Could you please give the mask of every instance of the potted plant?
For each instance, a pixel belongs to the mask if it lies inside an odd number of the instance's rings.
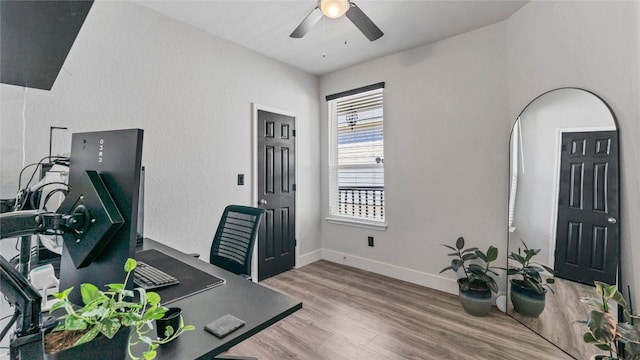
[[[76,359],[80,356],[94,360],[101,354],[107,358],[124,358],[127,354],[132,359],[155,359],[156,349],[160,344],[165,344],[179,336],[185,331],[194,330],[193,326],[184,324],[182,317],[178,329],[168,328],[163,339],[154,338],[147,334],[153,330],[154,321],[162,318],[168,309],[160,305],[160,296],[154,292],[147,292],[143,289],[127,290],[125,286],[137,264],[135,260],[130,258],[126,262],[124,268],[126,275],[124,283],[107,284],[108,291],[101,291],[93,284],[81,284],[80,289],[84,306],[79,308],[67,299],[73,288],[67,289],[54,295],[59,301],[52,306],[50,313],[64,310],[65,314],[58,318],[58,324],[45,337],[45,353],[54,353],[48,358],[63,359]],[[140,356],[134,355],[132,349],[139,344],[146,348]],[[114,339],[123,339],[122,347],[114,343]],[[96,350],[98,355],[88,355],[89,350]],[[95,344],[95,340],[107,343],[102,346]],[[134,299],[135,292],[139,296]]]
[[[541,263],[532,261],[533,257],[541,251],[540,249],[529,249],[521,239],[524,249],[519,248],[517,253],[513,252],[507,257],[520,265],[518,266],[508,266],[507,272],[507,276],[520,275],[522,279],[510,279],[511,288],[510,297],[515,311],[523,315],[530,317],[537,317],[544,311],[547,288],[553,292],[549,285],[554,283],[554,277],[549,277],[543,278],[541,274],[545,271],[549,272],[553,276],[554,272],[551,268]]]
[[[602,359],[613,359],[636,360],[640,359],[640,316],[635,315],[627,308],[627,304],[624,298],[615,286],[609,285],[605,283],[596,281],[595,284],[597,297],[590,297],[582,298],[581,301],[589,306],[590,312],[587,321],[578,321],[587,325],[587,331],[583,336],[583,340],[587,343],[593,344],[600,350],[608,351],[610,355],[596,355]],[[611,311],[611,303],[619,305],[623,313],[624,322],[618,323]]]
[[[459,287],[459,294],[462,306],[467,313],[476,316],[485,316],[489,313],[491,306],[492,292],[497,293],[498,289],[496,281],[489,274],[499,275],[490,268],[491,262],[496,260],[498,255],[498,249],[492,246],[489,247],[486,254],[479,250],[475,247],[464,249],[465,241],[463,237],[459,237],[456,241],[455,246],[442,245],[454,251],[454,252],[447,255],[454,257],[451,261],[451,265],[441,270],[440,273],[448,270],[452,270],[457,273],[461,268],[464,276],[457,280]]]

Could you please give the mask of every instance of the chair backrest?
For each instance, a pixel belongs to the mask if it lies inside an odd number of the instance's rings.
[[[210,263],[223,268],[236,274],[251,275],[251,258],[253,249],[257,236],[259,225],[265,209],[235,205],[230,205],[225,208],[212,243],[210,254]]]

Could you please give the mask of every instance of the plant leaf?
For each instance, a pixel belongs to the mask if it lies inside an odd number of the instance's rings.
[[[523,265],[527,262],[526,261],[525,258],[518,254],[513,253],[512,252],[510,256],[509,254],[509,258],[514,260]]]
[[[459,268],[463,267],[464,264],[462,260],[458,259],[453,259],[451,263],[451,268],[452,266],[453,270],[457,272]]]
[[[94,339],[99,333],[98,328],[94,327],[84,334],[78,339],[74,345],[75,346],[85,343],[86,343]]]
[[[486,256],[486,260],[487,262],[491,262],[496,260],[498,256],[498,249],[493,246],[490,246],[487,251]]]
[[[116,318],[105,318],[100,322],[99,327],[99,331],[109,339],[113,338],[118,331],[120,329],[121,325],[120,321]]]
[[[462,251],[463,255],[465,253],[472,252],[474,252],[479,249],[476,247],[472,247],[467,249],[466,249]]]
[[[84,304],[89,304],[100,298],[104,296],[96,286],[92,284],[86,283],[80,285],[81,294],[82,298]]]
[[[450,249],[457,252],[456,253],[456,255],[458,250],[455,248],[451,246],[445,244],[441,244],[441,245]]]
[[[146,344],[151,345],[153,344],[153,342],[151,338],[147,336],[140,336],[139,335],[138,340]]]
[[[599,281],[595,281],[596,291],[597,294],[602,297],[603,296],[605,295],[605,288],[609,286],[608,284]]]
[[[596,343],[597,341],[594,337],[590,332],[588,332],[583,335],[583,341],[587,343]]]
[[[152,360],[156,358],[157,354],[158,353],[154,350],[148,350],[150,351],[145,351],[143,354],[144,359],[147,360]]]
[[[53,294],[54,297],[61,300],[67,300],[68,298],[69,293],[73,290],[73,287],[71,287],[67,289],[61,292],[60,292]]]
[[[440,271],[439,273],[442,273],[448,270],[453,270],[455,271],[452,266],[449,266],[445,268]]]
[[[530,270],[528,271],[543,272],[544,272],[544,269],[541,267],[533,265],[529,265],[527,268]]]
[[[458,250],[460,250],[464,248],[465,241],[463,237],[461,236],[456,240],[456,244],[455,245]]]
[[[475,264],[469,264],[468,269],[475,274],[485,274],[484,267],[483,267],[479,265],[474,263]]]
[[[100,318],[104,316],[108,313],[108,309],[104,307],[98,307],[82,313],[83,318],[84,317],[93,317]]]
[[[640,328],[636,326],[632,325],[628,323],[620,323],[617,327],[618,335],[629,342],[640,343]]]
[[[65,330],[83,330],[87,329],[87,323],[81,319],[72,316],[68,316],[65,320],[64,325]]]
[[[603,304],[601,300],[596,298],[588,297],[584,297],[579,300],[592,308],[601,312],[605,312],[605,309]]]
[[[158,293],[154,292],[147,292],[146,295],[147,299],[147,303],[148,303],[151,305],[157,305],[160,303],[161,299],[161,298]]]
[[[626,305],[626,301],[623,296],[620,292],[616,290],[611,299],[621,306],[626,308],[627,304]]]
[[[165,329],[164,335],[163,333],[165,339],[168,338],[173,335],[175,331],[171,325],[167,325]]]
[[[543,294],[544,293],[544,289],[541,286],[539,282],[533,281],[529,278],[527,277],[525,280],[525,285],[539,294]]]
[[[552,275],[555,275],[555,273],[554,269],[551,268],[543,264],[538,264],[541,266],[549,273]]]
[[[118,293],[123,289],[124,289],[124,284],[120,283],[113,283],[111,284],[107,284],[106,287],[111,291]]]
[[[476,259],[480,256],[478,256],[477,253],[467,253],[462,256],[463,261],[467,261]]]
[[[484,253],[479,250],[476,250],[475,253],[476,256],[486,263],[487,261],[487,257]]]
[[[128,258],[125,263],[124,268],[125,272],[129,273],[130,272],[135,269],[135,268],[137,265],[136,259]]]
[[[49,313],[51,313],[59,309],[68,307],[71,308],[71,303],[65,300],[59,300],[52,305],[49,311]]]
[[[587,323],[589,330],[596,340],[600,343],[609,343],[613,341],[615,337],[616,333],[616,327],[617,323],[614,317],[609,313],[593,310],[590,314]]]
[[[488,281],[487,280],[487,284],[493,293],[498,293],[498,289],[499,291],[497,284],[493,278],[489,277],[492,280]]]

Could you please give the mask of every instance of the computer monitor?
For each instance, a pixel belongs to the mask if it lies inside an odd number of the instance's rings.
[[[138,129],[73,133],[69,169],[69,193],[57,211],[59,213],[70,213],[83,204],[91,214],[100,214],[101,218],[97,219],[82,236],[72,233],[65,233],[60,269],[60,289],[75,287],[69,298],[74,303],[81,304],[80,283],[91,283],[101,288],[106,284],[124,282],[124,265],[127,258],[135,258],[136,235],[138,227],[138,220],[143,130]],[[118,226],[102,230],[107,235],[100,237],[93,234],[102,227],[107,227],[114,221],[107,210],[106,216],[100,206],[104,206],[86,197],[92,192],[100,193],[98,183],[100,179],[121,215],[123,222]],[[126,288],[133,289],[132,278]],[[104,193],[97,198],[106,197]]]

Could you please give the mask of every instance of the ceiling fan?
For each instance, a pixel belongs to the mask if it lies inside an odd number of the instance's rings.
[[[376,40],[384,35],[383,33],[357,5],[349,0],[319,0],[317,5],[289,36],[293,38],[301,38],[324,16],[335,19],[344,15],[371,41]]]

